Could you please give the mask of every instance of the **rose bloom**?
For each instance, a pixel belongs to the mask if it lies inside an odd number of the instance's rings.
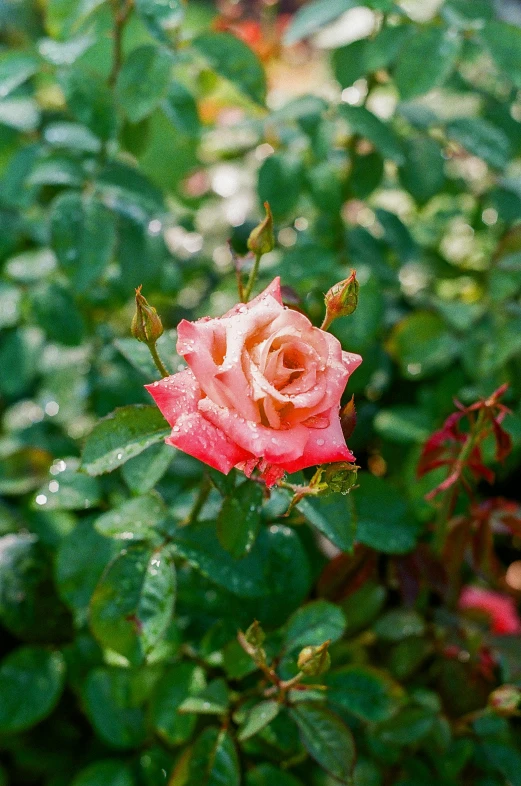
[[[489,617],[492,632],[499,635],[504,634],[516,634],[521,633],[521,620],[518,614],[515,602],[510,596],[490,590],[473,586],[465,586],[461,593],[458,604],[461,610],[473,610],[482,612]]]
[[[276,278],[265,291],[247,304],[239,304],[220,318],[204,318],[194,322],[183,320],[178,327],[177,351],[187,361],[188,369],[146,386],[173,431],[167,442],[226,474],[234,467],[242,470],[249,476],[257,467],[269,487],[278,481],[285,472],[291,473],[316,464],[355,460],[346,445],[339,418],[340,400],[350,374],[363,361],[359,355],[344,352],[335,337],[313,326],[305,315],[282,306],[280,279]]]

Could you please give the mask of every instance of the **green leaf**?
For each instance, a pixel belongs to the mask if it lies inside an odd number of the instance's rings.
[[[345,632],[346,622],[344,615],[341,609],[328,601],[320,599],[311,602],[296,610],[287,623],[284,640],[284,646],[289,651],[308,646],[317,646],[328,640],[334,642],[340,639]]]
[[[399,362],[403,375],[410,379],[420,379],[447,368],[452,363],[459,352],[459,346],[456,338],[447,329],[442,319],[435,314],[423,311],[416,311],[397,324],[391,334],[389,341],[389,348],[392,354]]]
[[[454,140],[460,144],[469,152],[483,159],[493,168],[502,169],[507,165],[510,157],[510,145],[507,135],[499,128],[481,118],[464,117],[453,120],[447,127],[447,134],[449,138]]]
[[[112,471],[140,453],[151,445],[162,441],[171,432],[163,417],[155,406],[141,405],[130,405],[118,409],[104,418],[96,425],[86,441],[82,457],[82,463],[85,470],[93,476]]]
[[[148,116],[160,103],[165,96],[169,85],[172,67],[172,58],[168,51],[153,45],[144,45],[132,50],[124,62],[116,84],[116,96],[124,112],[131,122],[138,122]]]
[[[233,494],[225,498],[217,519],[217,534],[222,547],[237,559],[243,557],[251,551],[259,531],[261,523],[261,510],[263,498],[262,490],[260,486],[249,481],[245,481],[233,490]]]
[[[173,31],[177,30],[183,19],[184,13],[184,5],[183,0],[137,0],[135,5],[137,13],[153,36],[160,41],[167,43],[169,42]]]
[[[119,161],[112,161],[103,168],[96,180],[96,187],[102,195],[103,200],[112,210],[133,221],[148,226],[151,217],[156,218],[164,213],[164,202],[162,193],[143,172],[134,167]]]
[[[203,522],[185,527],[178,528],[172,545],[177,553],[186,559],[212,581],[241,598],[257,599],[256,606],[260,622],[263,616],[272,615],[283,620],[287,608],[297,606],[307,594],[310,579],[309,568],[301,543],[294,531],[285,526],[275,525],[261,531],[254,546],[248,555],[240,561],[236,561],[219,544],[213,522]]]
[[[39,39],[38,50],[41,56],[48,62],[57,66],[68,66],[72,65],[89,49],[96,43],[96,37],[90,33],[73,36],[66,41],[57,41],[50,38]]]
[[[58,652],[50,652],[44,649],[34,647],[22,647],[11,652],[0,664],[0,694],[2,698],[0,705],[0,732],[4,734],[16,733],[30,728],[48,716],[58,701],[63,689],[65,676],[65,666],[62,655]]]
[[[297,504],[297,508],[311,524],[338,548],[345,552],[350,553],[353,548],[356,528],[352,519],[349,514],[349,502],[344,495],[334,494],[326,496],[304,498]]]
[[[388,745],[397,746],[405,746],[417,743],[425,737],[431,730],[434,724],[436,716],[432,709],[423,707],[407,706],[400,711],[397,715],[379,725],[377,731],[378,736],[381,741]]]
[[[415,546],[418,533],[418,525],[409,514],[406,503],[398,491],[386,481],[366,473],[360,473],[359,478],[359,488],[353,492],[353,498],[357,527],[357,540],[374,549],[386,553],[397,554],[409,552]]]
[[[13,285],[5,282],[0,282],[0,301],[2,304],[2,308],[0,312],[0,329],[11,327],[19,321],[21,308],[20,310],[22,293],[19,287]]]
[[[410,636],[421,636],[425,631],[425,624],[424,620],[418,612],[408,609],[394,609],[387,612],[384,616],[380,617],[374,626],[374,632],[382,639],[395,642]]]
[[[511,786],[521,786],[521,754],[513,742],[510,745],[496,740],[487,741],[482,743],[482,749],[487,759],[495,770],[499,772]]]
[[[434,88],[442,85],[453,71],[461,46],[461,40],[451,29],[447,30],[441,27],[427,27],[418,29],[406,42],[400,55],[393,75],[395,83],[402,98],[406,100],[425,94]],[[421,62],[421,68],[417,67]]]
[[[61,268],[68,274],[74,290],[83,294],[104,274],[113,254],[116,241],[116,229],[114,216],[95,196],[89,195],[83,196],[74,192],[64,192],[53,201],[51,217],[51,228],[52,242]]]
[[[325,708],[310,702],[303,702],[290,710],[291,716],[298,726],[302,742],[309,754],[329,773],[341,783],[349,785],[355,758],[355,745],[350,730],[339,717]]]
[[[200,121],[196,102],[193,96],[187,88],[182,84],[178,82],[172,82],[170,86],[166,97],[162,104],[163,111],[166,116],[178,131],[191,137],[198,137],[200,130]]]
[[[31,251],[23,252],[9,259],[6,265],[6,273],[13,279],[25,283],[36,281],[54,271],[56,267],[56,257],[52,250],[47,248],[40,248]]]
[[[70,618],[65,608],[60,604],[52,580],[52,566],[44,549],[33,534],[25,533],[10,533],[0,538],[1,572],[0,591],[0,620],[3,627],[17,637],[27,641],[38,642],[48,642],[70,635]]]
[[[384,606],[386,598],[386,591],[384,587],[378,584],[372,582],[368,582],[347,597],[342,603],[342,607],[347,621],[347,634],[350,636],[362,629],[368,627]]]
[[[421,444],[427,439],[432,431],[432,423],[426,412],[414,407],[400,405],[379,411],[374,420],[374,426],[377,433],[388,441],[404,444],[417,443]]]
[[[192,43],[195,48],[206,60],[212,70],[229,81],[242,93],[256,103],[263,105],[266,97],[266,79],[263,67],[256,55],[243,41],[227,33],[205,33],[195,38]]]
[[[122,475],[130,490],[137,494],[145,494],[153,489],[158,482],[166,472],[174,456],[174,451],[171,446],[164,444],[157,444],[150,447],[137,456],[125,463],[122,468]]]
[[[202,674],[199,668],[190,663],[185,662],[173,665],[169,665],[157,685],[151,703],[151,717],[154,727],[160,736],[170,745],[180,745],[191,737],[196,725],[196,715],[181,714],[177,711],[185,699],[197,692],[201,682]]]
[[[79,67],[65,69],[59,78],[66,98],[69,109],[77,121],[86,126],[98,137],[105,141],[115,136],[117,125],[117,116],[114,110],[112,93],[99,74]]]
[[[66,122],[55,122],[47,125],[43,132],[43,136],[47,144],[52,147],[58,149],[63,148],[69,150],[88,153],[98,153],[101,148],[101,142],[88,128],[78,123]]]
[[[0,392],[7,397],[21,397],[28,389],[36,375],[41,353],[43,337],[41,331],[32,327],[25,327],[14,331],[5,333],[0,340],[0,367],[3,371],[0,375]]]
[[[357,5],[356,0],[315,0],[301,7],[294,15],[284,35],[284,43],[288,46],[293,44],[316,33],[323,27],[332,22],[348,10]]]
[[[265,159],[258,172],[258,191],[260,202],[268,202],[274,216],[283,216],[295,209],[299,199],[303,181],[303,173],[301,161],[289,155],[274,154]]]
[[[182,714],[190,713],[203,714],[214,714],[223,715],[228,712],[230,699],[228,686],[225,680],[221,678],[218,678],[209,683],[209,685],[195,695],[189,696],[183,701],[178,710]]]
[[[56,583],[60,596],[69,607],[75,612],[77,624],[83,624],[87,621],[89,604],[93,593],[100,578],[108,564],[117,552],[117,544],[110,540],[99,535],[94,528],[92,520],[80,520],[72,531],[61,542],[56,555],[55,574]]]
[[[72,467],[60,473],[58,480],[52,480],[38,489],[32,504],[34,509],[51,510],[86,510],[99,504],[101,496],[101,489],[97,480],[78,472]]]
[[[98,533],[105,536],[118,538],[126,541],[139,540],[146,540],[158,535],[154,527],[167,516],[167,509],[162,499],[156,494],[148,494],[128,500],[110,510],[102,515],[96,520],[95,527]]]
[[[2,99],[36,73],[38,69],[38,60],[32,55],[23,52],[19,52],[14,51],[3,51],[0,55],[0,98]]]
[[[274,700],[266,700],[255,705],[249,712],[243,724],[240,726],[237,737],[239,741],[244,741],[255,735],[272,721],[278,714],[281,708],[280,703]]]
[[[95,730],[101,739],[113,748],[133,748],[142,745],[146,736],[146,731],[144,721],[144,712],[133,697],[132,682],[134,674],[130,669],[112,668],[96,668],[89,673],[84,683],[82,692],[83,704],[87,715]]]
[[[12,98],[12,99],[0,101],[0,126],[3,125],[18,131],[27,132],[35,131],[40,123],[40,113],[38,104],[33,99],[21,98]]]
[[[424,205],[442,189],[445,181],[444,162],[440,146],[435,140],[427,137],[415,137],[408,139],[404,152],[405,159],[399,170],[399,177],[402,185],[420,205]]]
[[[135,786],[135,781],[130,767],[121,761],[114,759],[105,759],[93,763],[77,774],[71,784],[71,786],[100,786],[100,784],[110,784],[110,786]]]
[[[400,165],[404,162],[404,155],[401,142],[389,126],[364,107],[350,106],[346,104],[341,104],[338,109],[341,116],[346,119],[353,134],[359,135],[371,142],[375,147],[386,158],[388,158]]]
[[[302,786],[302,782],[293,775],[269,763],[263,763],[249,770],[246,774],[246,786]]]
[[[232,738],[227,731],[209,727],[202,732],[194,746],[188,768],[188,779],[184,782],[184,786],[240,786],[240,772],[238,756]]]
[[[400,685],[389,677],[386,673],[365,665],[354,665],[345,667],[338,671],[325,675],[324,680],[328,687],[327,700],[334,705],[368,722],[380,722],[388,719],[397,711],[404,700],[404,692]]]
[[[175,579],[174,566],[164,549],[154,549],[139,545],[122,551],[109,566],[97,585],[90,604],[90,625],[95,636],[102,645],[113,650],[133,662],[140,662],[160,639],[169,624],[174,609],[175,595]]]
[[[80,344],[84,335],[85,325],[83,318],[69,290],[58,283],[42,283],[33,289],[31,295],[31,305],[38,324],[46,333],[48,340],[68,346],[76,346]]]
[[[411,31],[407,25],[393,27],[383,27],[375,38],[359,40],[333,51],[333,65],[335,77],[343,88],[353,84],[357,79],[379,70],[388,68],[396,59]]]
[[[501,72],[502,76],[510,80],[516,87],[521,88],[521,31],[518,26],[500,21],[488,21],[481,29],[479,34]]]

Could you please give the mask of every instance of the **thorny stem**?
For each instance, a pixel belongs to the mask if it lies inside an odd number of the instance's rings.
[[[147,344],[153,360],[159,372],[163,378],[170,376],[170,374],[164,365],[157,351],[155,340],[154,342],[147,343]]]
[[[248,281],[244,290],[242,298],[243,302],[248,302],[252,292],[258,273],[261,258],[262,254],[256,254],[253,266],[249,276]]]

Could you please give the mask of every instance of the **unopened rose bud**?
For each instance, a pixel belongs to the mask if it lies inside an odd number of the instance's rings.
[[[259,257],[273,250],[275,243],[273,224],[273,219],[269,203],[265,201],[264,206],[266,212],[266,216],[260,224],[251,231],[247,243],[247,248]]]
[[[340,411],[340,421],[343,434],[346,441],[350,438],[355,428],[357,420],[357,416],[354,401],[354,394],[350,400]]]
[[[358,304],[359,284],[356,278],[356,271],[352,269],[350,277],[334,285],[327,293],[325,297],[326,313],[322,327],[325,331],[336,318],[352,314],[356,309]]]
[[[147,344],[155,343],[162,334],[163,330],[162,322],[155,308],[149,305],[146,299],[141,293],[141,286],[136,289],[136,310],[131,323],[131,331],[133,336],[138,340]]]
[[[262,628],[256,619],[248,628],[245,633],[245,639],[250,646],[256,649],[260,648],[263,644],[265,639],[265,634]]]
[[[357,472],[358,468],[356,465],[345,462],[339,462],[326,466],[322,482],[328,486],[328,491],[336,493],[348,494],[351,489],[355,486],[357,479]]]
[[[328,650],[330,639],[319,646],[309,646],[302,649],[298,658],[298,669],[307,676],[318,676],[324,673],[329,669],[331,661]]]
[[[497,714],[507,717],[520,714],[521,708],[521,689],[513,685],[502,685],[491,693],[488,700],[489,707]]]

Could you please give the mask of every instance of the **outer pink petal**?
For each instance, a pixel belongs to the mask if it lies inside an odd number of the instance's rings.
[[[324,429],[308,429],[309,438],[302,456],[291,462],[279,462],[288,473],[292,473],[302,469],[320,464],[331,463],[343,461],[354,461],[354,456],[346,445],[338,416],[335,412],[331,417],[329,426]]]
[[[310,430],[300,425],[287,430],[276,430],[248,421],[234,413],[215,404],[209,398],[199,401],[199,411],[212,423],[249,454],[263,458],[269,463],[279,464],[285,461],[293,461],[299,458],[303,454]]]
[[[342,351],[343,362],[350,376],[354,372],[362,362],[362,357],[358,354]]]
[[[229,440],[223,432],[204,417],[198,411],[180,417],[173,429],[171,436],[164,441],[174,446],[214,468],[226,474],[237,464],[252,458],[251,454]]]
[[[225,318],[233,316],[239,313],[244,313],[245,308],[248,310],[262,302],[266,297],[271,296],[282,306],[282,299],[280,281],[280,277],[276,277],[266,288],[266,289],[252,300],[245,304],[244,303],[240,303],[235,306],[225,314],[222,316]]]
[[[197,411],[197,404],[202,395],[196,379],[190,370],[187,369],[158,381],[144,386],[151,395],[164,417],[171,426],[175,425],[178,418],[183,414]]]

